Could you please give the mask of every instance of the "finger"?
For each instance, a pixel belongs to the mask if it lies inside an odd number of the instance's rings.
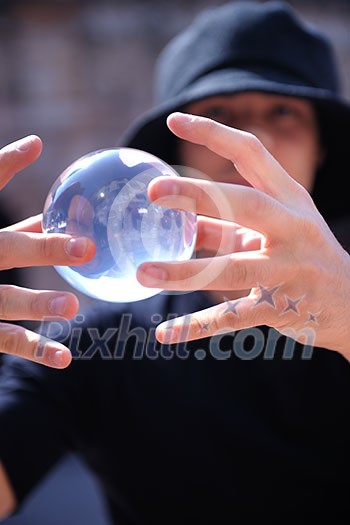
[[[61,317],[69,319],[76,315],[79,309],[79,302],[75,295],[69,292],[41,291],[33,290],[12,285],[0,285],[0,319],[9,320],[41,320],[46,317]]]
[[[38,215],[27,218],[21,221],[2,229],[1,231],[14,231],[31,232],[42,233],[42,214],[38,214]]]
[[[54,368],[65,368],[70,364],[72,357],[68,348],[61,344],[43,337],[20,326],[4,323],[0,323],[0,352],[24,358]]]
[[[67,235],[59,234],[45,234],[3,231],[0,235],[0,254],[1,252],[0,267],[1,270],[16,267],[38,266],[45,265],[77,265],[87,262],[92,259],[95,253],[95,245],[91,239],[84,237],[71,237]]]
[[[262,239],[260,234],[247,228],[243,228],[239,225],[207,217],[199,216],[197,219],[197,232],[196,249],[208,251],[213,254],[223,255],[235,252],[257,250],[260,248]]]
[[[180,209],[186,209],[207,216],[227,221],[231,221],[269,236],[284,237],[286,232],[290,227],[291,220],[290,216],[293,212],[273,198],[252,187],[222,183],[214,183],[210,181],[186,178],[177,178],[164,176],[153,179],[148,188],[148,193],[152,201],[161,206]]]
[[[261,324],[256,322],[257,316],[254,316],[254,325],[249,318],[248,312],[253,310],[254,305],[250,297],[247,297],[233,301],[228,301],[224,304],[216,305],[207,309],[183,316],[164,322],[157,326],[156,331],[156,337],[159,342],[165,344],[170,344],[199,339],[225,333]]]
[[[181,138],[207,147],[217,154],[233,162],[237,170],[251,185],[269,195],[276,198],[282,202],[292,204],[297,195],[306,193],[298,183],[291,178],[272,155],[266,149],[257,137],[247,132],[226,126],[207,118],[177,112],[170,115],[167,120],[168,127],[174,134]]]
[[[15,174],[29,165],[33,162],[40,156],[42,149],[42,141],[37,135],[30,135],[19,140],[4,147],[0,150],[0,188],[1,190]]]
[[[218,305],[184,316],[167,321],[157,326],[156,331],[156,338],[160,343],[169,344],[199,339],[264,325],[272,326],[278,317],[281,323],[284,315],[289,322],[293,315],[289,312],[278,311],[273,301],[274,288],[270,292],[271,303],[263,300],[261,294],[258,297],[254,294],[234,300],[228,300]],[[299,338],[303,337],[303,330],[299,329]],[[310,335],[306,329],[305,334],[309,339]]]
[[[267,287],[271,282],[282,281],[288,271],[290,264],[289,260],[282,259],[278,257],[271,258],[263,252],[250,251],[209,258],[176,262],[144,262],[137,268],[137,278],[143,286],[159,288],[167,290],[185,291],[198,290],[245,290],[255,287],[260,282],[265,282]]]

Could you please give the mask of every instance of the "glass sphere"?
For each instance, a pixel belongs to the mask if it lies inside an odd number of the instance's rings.
[[[104,149],[90,153],[80,158],[67,167],[52,186],[44,204],[42,224],[44,233],[61,233],[90,237],[96,244],[96,254],[90,262],[76,266],[55,266],[58,273],[73,287],[91,297],[110,302],[128,302],[141,300],[155,295],[162,290],[143,287],[136,279],[136,269],[143,261],[169,261],[190,259],[193,253],[197,228],[196,215],[190,212],[162,207],[151,202],[147,194],[147,188],[150,181],[159,176],[180,176],[173,168],[157,157],[141,150],[120,147]]]

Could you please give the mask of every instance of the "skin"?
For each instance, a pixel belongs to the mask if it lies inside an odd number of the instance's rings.
[[[37,215],[8,228],[0,230],[0,249],[1,255],[0,270],[16,267],[51,265],[75,265],[87,262],[94,256],[95,247],[91,239],[74,237],[66,235],[44,234],[41,228],[41,216]],[[46,317],[51,317],[71,319],[77,312],[80,306],[77,297],[69,292],[31,290],[10,285],[0,285],[0,318],[5,321],[18,320],[40,320]],[[71,363],[71,354],[68,348],[57,342],[45,339],[22,327],[5,322],[0,324],[0,352],[17,355],[54,368],[64,368]],[[5,147],[0,150],[0,188],[4,187],[16,173],[35,161],[42,152],[42,140],[36,136],[29,136]]]
[[[75,265],[87,262],[94,256],[95,246],[90,239],[65,235],[43,234],[41,227],[41,214],[27,219],[8,228],[0,230],[0,249],[1,257],[0,270],[16,267],[51,265]],[[80,308],[76,295],[68,292],[32,290],[10,285],[0,285],[0,318],[6,321],[17,320],[40,320],[45,317],[72,318]],[[0,352],[16,355],[55,368],[65,368],[70,364],[72,357],[69,349],[61,344],[41,337],[37,334],[22,327],[3,321],[0,325]],[[42,140],[36,136],[29,136],[0,149],[0,189],[4,187],[18,171],[22,170],[38,158],[42,150]],[[0,462],[0,520],[12,513],[16,507],[16,498],[4,468]]]
[[[208,117],[225,125],[253,133],[291,176],[308,190],[312,191],[316,169],[323,156],[320,144],[317,118],[313,107],[309,101],[278,95],[265,94],[256,92],[212,97],[189,104],[186,109],[188,113]],[[178,141],[178,155],[181,165],[190,167],[196,170],[196,174],[210,181],[250,186],[249,182],[242,176],[231,161],[213,152],[205,146],[186,141]],[[221,244],[226,250],[230,245],[230,251],[243,251],[259,248],[261,243],[261,235],[246,228],[236,228],[234,236],[231,230],[221,233]],[[199,236],[197,242],[197,256],[206,257],[222,252],[218,243],[213,243],[208,247],[208,222],[204,223],[200,222]],[[225,297],[233,299],[247,295],[250,290],[242,291],[226,290]],[[218,303],[224,299],[222,292],[211,290],[210,294]],[[222,198],[218,198],[218,212],[222,205]]]
[[[138,269],[138,279],[145,286],[187,291],[198,289],[221,291],[224,301],[210,308],[160,324],[157,328],[156,336],[160,342],[172,343],[197,339],[244,328],[262,325],[274,327],[281,333],[301,342],[338,351],[346,358],[350,358],[349,342],[350,332],[347,320],[350,314],[350,257],[337,241],[315,206],[310,195],[315,170],[322,157],[315,119],[307,119],[298,133],[289,133],[283,138],[259,121],[261,127],[254,126],[255,134],[227,126],[208,118],[189,114],[175,113],[168,118],[168,126],[175,135],[195,145],[196,151],[203,151],[205,147],[212,153],[205,164],[206,172],[213,180],[182,178],[175,181],[163,177],[152,182],[149,189],[150,198],[159,204],[170,207],[195,210],[201,216],[199,237],[204,249],[210,249],[212,244],[219,246],[219,256],[167,263],[144,263]],[[238,185],[225,174],[225,182],[217,182],[221,177],[213,166],[217,166],[221,158],[231,169]],[[244,228],[260,233],[260,241],[251,242],[248,252],[244,244]],[[222,231],[225,237],[234,237],[237,230],[241,231],[238,242],[221,243]],[[243,291],[242,296],[232,300],[227,298],[230,291]],[[238,174],[246,181],[247,185],[240,184]],[[251,102],[262,104],[262,97]],[[189,150],[185,146],[184,161]]]
[[[310,191],[312,190],[316,168],[322,158],[322,151],[319,143],[318,124],[313,106],[306,100],[278,95],[274,95],[259,93],[243,93],[233,95],[212,97],[192,103],[186,107],[186,113],[204,116],[231,127],[249,132],[256,136],[266,148],[284,168],[288,174]],[[235,168],[231,161],[217,154],[204,146],[187,141],[178,141],[178,153],[180,164],[194,168],[213,181],[245,185],[250,184]]]
[[[203,179],[162,177],[152,182],[148,191],[152,200],[167,207],[195,210],[199,214],[197,251],[207,254],[214,251],[216,256],[175,263],[145,263],[138,268],[138,279],[146,286],[175,290],[205,289],[215,294],[218,304],[211,308],[159,325],[155,334],[160,342],[173,342],[197,339],[218,333],[265,324],[301,341],[304,337],[303,329],[311,328],[315,344],[340,352],[349,359],[348,339],[350,335],[347,320],[350,314],[350,258],[337,241],[316,208],[310,196],[316,168],[323,158],[318,136],[316,119],[311,106],[305,101],[254,94],[245,94],[220,100],[217,96],[209,109],[197,103],[186,109],[221,120],[223,124],[205,117],[176,113],[168,118],[169,128],[181,139],[179,152],[182,163],[203,172]],[[3,267],[49,264],[75,264],[86,262],[92,257],[94,248],[88,240],[84,250],[74,241],[73,255],[67,253],[68,236],[42,235],[39,215],[0,233]],[[7,301],[1,312],[5,319],[37,319],[52,314],[52,298],[63,298],[58,314],[69,318],[77,312],[77,299],[71,293],[35,291],[0,286],[0,302]],[[15,144],[0,151],[0,181],[5,185],[17,171],[35,160],[41,151],[41,141],[36,137],[24,139],[27,146],[27,153],[19,153]],[[34,359],[38,341],[35,335],[5,324],[5,337],[0,344],[8,353],[22,353],[23,357]],[[0,463],[0,518],[10,513],[16,508],[16,499],[5,471]],[[59,354],[61,366],[69,363],[69,350],[54,342],[46,343],[44,364],[54,366],[52,355]],[[228,120],[218,113],[218,101],[230,109]],[[286,308],[288,298],[294,301],[295,308]],[[273,301],[262,300],[268,290]],[[293,116],[293,108],[298,110],[299,117]]]

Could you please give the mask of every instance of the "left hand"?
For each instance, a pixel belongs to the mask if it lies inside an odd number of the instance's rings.
[[[267,325],[298,341],[338,351],[350,359],[350,256],[337,241],[306,190],[287,174],[256,137],[249,133],[228,127],[206,118],[174,113],[168,119],[169,128],[179,137],[205,146],[232,162],[251,187],[186,178],[177,179],[161,177],[153,181],[149,188],[150,198],[162,206],[191,210],[201,215],[201,230],[208,226],[218,249],[219,256],[179,262],[146,262],[139,267],[138,280],[145,286],[181,291],[198,290],[250,290],[249,294],[236,300],[227,300],[213,307],[158,325],[156,334],[158,341],[166,343],[192,340],[259,325]],[[220,242],[219,238],[233,238],[239,226],[259,232],[261,242],[255,241],[254,249],[244,247],[241,241],[234,248],[234,243]],[[225,249],[229,244],[233,249],[229,254]]]
[[[65,368],[71,361],[72,357],[69,348],[56,341],[45,338],[21,326],[2,321],[27,320],[40,320],[50,317],[71,319],[79,309],[79,299],[71,292],[48,290],[34,290],[8,284],[0,284],[0,353],[13,354],[55,368]],[[41,228],[41,216],[39,215],[0,230],[0,271],[16,267],[83,264],[91,260],[95,253],[95,245],[91,239],[63,234],[44,234]],[[0,149],[0,189],[4,187],[16,173],[35,161],[42,151],[42,140],[33,134]]]

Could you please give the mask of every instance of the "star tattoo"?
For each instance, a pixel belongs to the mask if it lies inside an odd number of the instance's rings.
[[[237,310],[237,307],[240,301],[239,299],[237,300],[230,301],[227,297],[224,297],[225,303],[225,308],[220,314],[221,316],[229,312],[233,313],[235,316],[239,318],[239,314]]]
[[[210,323],[208,322],[203,322],[199,320],[198,321],[198,322],[200,326],[200,332],[204,332],[205,330],[205,332],[209,331],[209,329]]]
[[[308,315],[308,322],[316,323],[317,325],[317,315],[315,314],[313,314],[309,312]]]
[[[292,300],[290,297],[286,296],[285,295],[287,303],[287,304],[285,308],[282,313],[285,313],[290,310],[293,311],[299,315],[299,311],[297,307],[298,303],[302,300],[302,297],[299,298],[295,300]]]
[[[260,295],[259,299],[255,302],[256,306],[260,304],[265,302],[271,305],[271,306],[275,308],[275,303],[273,297],[274,293],[278,290],[280,286],[279,285],[272,288],[265,288],[263,285],[259,285]]]

